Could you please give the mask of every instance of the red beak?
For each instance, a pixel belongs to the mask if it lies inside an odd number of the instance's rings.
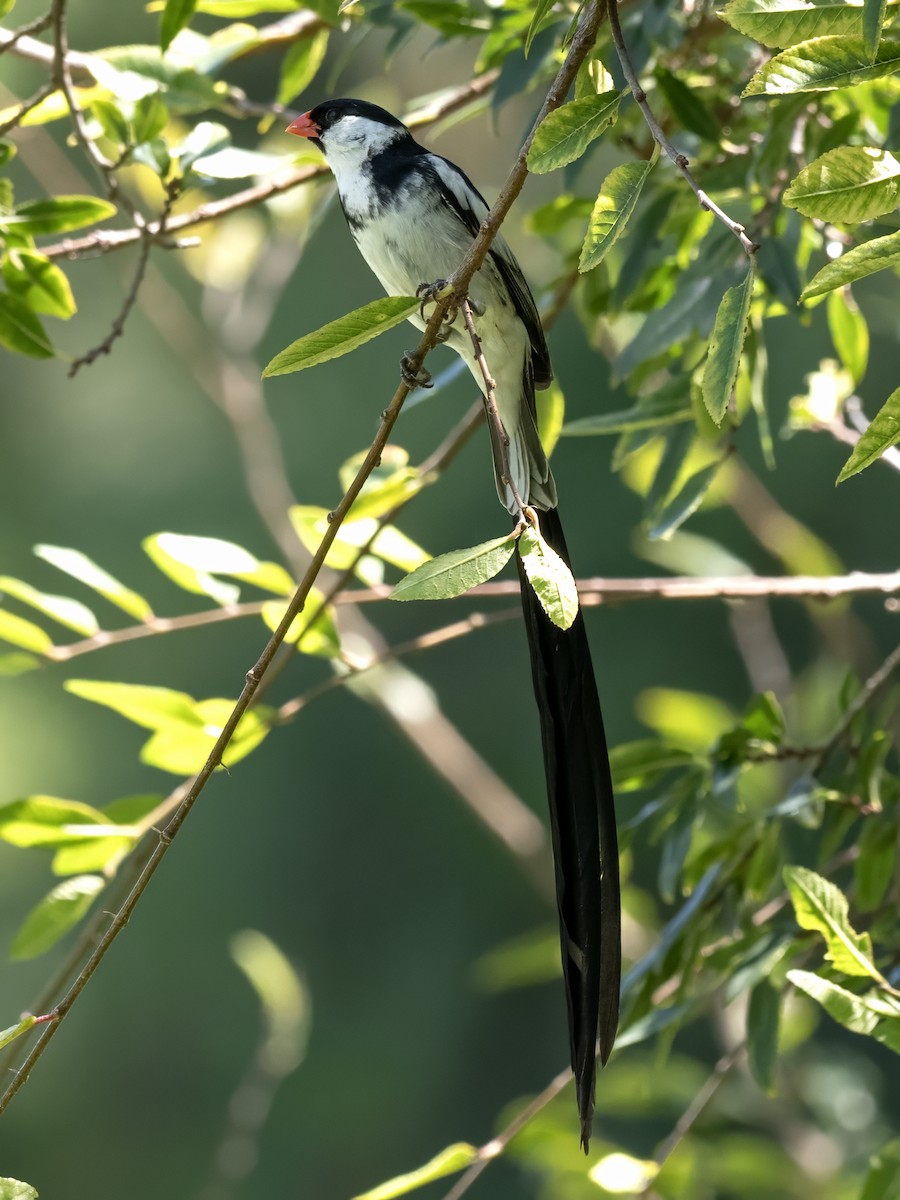
[[[298,117],[286,128],[286,132],[307,138],[314,139],[319,137],[321,130],[311,118],[309,112],[307,112]]]

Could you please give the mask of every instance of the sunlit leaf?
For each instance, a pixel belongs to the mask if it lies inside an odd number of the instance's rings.
[[[769,47],[782,48],[817,37],[841,34],[861,34],[863,30],[864,0],[730,0],[717,15],[739,31]]]
[[[54,357],[54,350],[40,322],[31,307],[20,297],[7,292],[0,292],[0,346],[12,351],[24,354],[31,357],[44,359]]]
[[[76,306],[69,282],[63,271],[43,255],[35,251],[18,249],[9,251],[3,263],[3,275],[6,286],[35,311],[64,319],[74,314]]]
[[[419,307],[419,300],[414,298],[390,296],[372,302],[344,316],[297,340],[274,357],[264,369],[263,378],[295,372],[346,354],[399,324],[413,314]]]
[[[180,30],[188,25],[196,8],[197,0],[166,0],[160,23],[160,45],[163,52],[165,52]]]
[[[855,1033],[871,1034],[883,1019],[891,1019],[892,1009],[871,995],[860,996],[812,972],[796,969],[787,971],[787,978],[793,985],[812,997],[838,1022]],[[894,1011],[893,1019],[899,1019]]]
[[[702,383],[703,400],[711,419],[720,426],[726,415],[739,370],[746,333],[753,287],[754,271],[751,265],[743,282],[725,293],[718,310]]]
[[[51,198],[33,200],[20,203],[12,215],[0,215],[0,228],[8,228],[31,235],[63,233],[97,223],[115,215],[116,207],[108,201],[94,196],[78,195],[58,195]]]
[[[396,1197],[403,1196],[434,1181],[456,1173],[464,1169],[476,1160],[478,1152],[474,1146],[464,1143],[456,1143],[446,1148],[423,1166],[409,1173],[395,1177],[368,1191],[355,1197],[354,1200],[392,1200]]]
[[[579,272],[587,272],[599,264],[623,232],[633,212],[645,182],[658,156],[657,150],[646,162],[627,163],[613,169],[603,182],[592,212],[579,261]]]
[[[171,726],[185,724],[196,725],[195,702],[188,694],[162,687],[90,680],[71,679],[64,682],[65,689],[76,696],[111,708],[125,718],[143,727],[156,730]]]
[[[86,636],[90,636],[98,631],[99,626],[95,616],[85,605],[71,597],[47,594],[39,591],[24,581],[8,576],[0,576],[0,593],[4,593],[34,608],[58,622]]]
[[[848,371],[857,385],[866,373],[869,353],[869,336],[867,323],[848,289],[832,291],[828,296],[827,305],[828,325],[834,347],[842,364]]]
[[[563,559],[544,539],[538,531],[526,526],[518,540],[519,554],[530,584],[548,618],[561,629],[568,629],[574,621],[579,607],[576,585],[569,568]]]
[[[600,95],[583,97],[563,105],[546,116],[537,130],[528,153],[528,170],[541,175],[577,160],[592,142],[616,119],[619,103],[618,91],[609,91]]]
[[[527,58],[533,41],[544,18],[554,5],[555,0],[536,0],[532,17],[526,33],[524,51],[525,57]]]
[[[190,592],[208,595],[222,604],[234,603],[239,595],[239,589],[216,579],[215,575],[226,575],[282,595],[289,594],[295,589],[292,579],[280,564],[260,561],[251,553],[239,545],[222,539],[178,534],[167,532],[149,536],[141,545],[158,567],[177,584]]]
[[[868,467],[880,457],[891,447],[900,442],[900,386],[888,398],[860,438],[837,478],[837,483],[841,483]]]
[[[508,535],[466,549],[453,551],[431,559],[400,581],[391,594],[391,600],[435,600],[455,597],[495,576],[507,563],[515,550],[516,538]]]
[[[867,220],[891,211],[900,201],[900,162],[889,152],[874,147],[844,146],[828,152],[802,170],[784,194],[784,203],[810,217],[841,222],[857,222]]]
[[[91,588],[110,602],[137,619],[144,620],[152,616],[152,610],[144,598],[122,584],[82,552],[71,548],[42,544],[34,547],[34,553],[40,558]]]
[[[848,900],[834,884],[812,871],[802,867],[785,867],[784,877],[794,908],[797,921],[801,928],[817,931],[824,936],[827,946],[826,958],[840,970],[849,975],[879,977],[874,964],[871,938],[868,933],[857,934],[850,925],[848,913]]]
[[[290,644],[295,644],[301,652],[329,658],[339,657],[341,649],[340,641],[332,613],[326,606],[310,625],[309,620],[321,607],[323,598],[322,593],[312,587],[307,598],[304,610],[292,621],[284,640]],[[281,623],[287,606],[279,601],[269,601],[262,608],[262,618],[270,630],[275,631]]]
[[[265,1039],[259,1053],[266,1070],[275,1077],[283,1077],[295,1070],[305,1057],[311,1022],[311,999],[302,978],[278,946],[260,931],[247,929],[235,934],[230,941],[231,956],[255,991],[261,1006],[265,1028]]]
[[[322,29],[312,36],[297,41],[290,47],[282,62],[277,98],[280,104],[286,105],[292,102],[296,96],[303,92],[313,80],[323,61],[328,47],[329,33],[328,29]]]
[[[759,95],[777,95],[838,89],[891,75],[900,69],[900,41],[882,41],[874,56],[870,55],[862,39],[842,36],[817,37],[791,47],[772,57],[752,78],[743,92],[744,97]]]
[[[63,844],[95,835],[89,826],[105,825],[107,821],[105,814],[92,806],[78,802],[50,796],[36,795],[0,807],[0,838],[13,845],[24,847]]]
[[[900,265],[900,231],[880,238],[876,238],[852,248],[830,262],[817,273],[801,293],[800,300],[805,301],[885,269],[894,268]]]
[[[97,875],[85,875],[66,880],[55,887],[29,914],[15,936],[9,952],[11,960],[30,959],[46,952],[86,914],[96,898],[106,886],[106,879]]]
[[[53,648],[53,641],[43,629],[33,623],[4,610],[0,610],[0,639],[27,650],[40,654],[45,654]]]
[[[0,1200],[38,1200],[38,1191],[29,1184],[11,1178],[5,1177],[0,1179]]]
[[[234,701],[222,697],[195,702],[192,720],[183,723],[166,725],[158,729],[141,749],[140,758],[144,763],[178,775],[188,775],[197,772],[205,763],[234,708]],[[265,706],[257,705],[243,716],[222,758],[223,767],[232,767],[259,745],[270,732],[269,720],[273,711]]]
[[[32,1028],[35,1023],[35,1017],[32,1015],[27,1015],[20,1020],[17,1024],[4,1030],[0,1030],[0,1048],[2,1048]],[[4,1196],[3,1186],[13,1181],[7,1179],[0,1179],[0,1199]],[[32,1192],[33,1196],[37,1194]]]
[[[562,431],[565,417],[565,399],[559,384],[554,380],[549,387],[537,393],[536,402],[539,436],[545,452],[548,458],[552,455]]]

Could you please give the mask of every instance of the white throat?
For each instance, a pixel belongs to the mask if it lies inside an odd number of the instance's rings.
[[[386,125],[358,115],[347,115],[321,135],[321,140],[327,160],[338,180],[346,173],[359,171],[369,159],[385,150],[389,145],[404,135],[404,129]]]

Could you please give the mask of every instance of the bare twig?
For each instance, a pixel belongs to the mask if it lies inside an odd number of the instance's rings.
[[[727,215],[697,183],[689,167],[689,160],[675,148],[666,136],[651,109],[637,76],[622,33],[618,11],[618,0],[605,0],[613,39],[622,68],[632,94],[642,113],[654,139],[682,174],[697,197],[701,207],[709,211],[733,233],[740,243],[746,255],[752,259],[758,248],[748,235],[744,226]]]
[[[0,123],[0,136],[4,135],[17,126],[26,115],[35,108],[54,91],[53,83],[47,83],[26,100],[21,102],[12,114],[4,122]]]
[[[812,428],[827,432],[838,441],[854,448],[870,423],[866,417],[859,397],[853,394],[846,403],[845,412],[852,424],[852,429],[840,416],[832,421],[816,423]],[[900,451],[892,446],[883,451],[878,461],[900,472]]]
[[[48,12],[13,31],[0,30],[0,55],[6,52],[18,47],[22,39],[30,39],[32,35],[40,33],[50,27],[53,22],[53,12]]]

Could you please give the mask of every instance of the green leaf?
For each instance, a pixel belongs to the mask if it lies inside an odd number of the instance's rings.
[[[52,198],[27,201],[17,206],[13,215],[0,217],[0,228],[12,228],[17,232],[32,235],[63,233],[97,223],[115,215],[116,207],[107,200],[85,195],[61,195]]]
[[[265,1039],[258,1053],[266,1072],[276,1077],[284,1077],[297,1068],[305,1056],[311,1022],[311,1000],[303,979],[277,945],[258,930],[245,929],[231,937],[229,948],[232,958],[255,991],[261,1007],[265,1028]]]
[[[873,61],[878,49],[883,24],[886,12],[887,0],[864,0],[863,13],[863,30],[865,47]]]
[[[865,820],[858,842],[859,854],[854,864],[854,880],[856,891],[856,904],[861,912],[875,911],[881,903],[894,877],[897,854],[896,828],[893,821],[870,817]]]
[[[0,838],[12,845],[21,847],[54,846],[97,836],[90,826],[107,825],[107,818],[103,812],[89,805],[45,795],[35,795],[0,807]]]
[[[177,534],[166,532],[145,538],[141,545],[158,568],[179,586],[192,593],[208,595],[218,603],[226,605],[236,602],[241,589],[216,579],[215,575],[227,575],[281,595],[293,593],[294,584],[287,572],[277,563],[263,562],[239,545],[221,539]]]
[[[105,824],[83,832],[85,836],[58,847],[52,861],[51,868],[55,876],[109,871],[130,852],[140,835],[139,823],[163,802],[160,794],[142,794],[119,798],[99,811]]]
[[[721,466],[721,462],[717,460],[691,475],[676,494],[664,507],[647,531],[647,535],[651,540],[666,539],[698,509]]]
[[[455,597],[492,578],[506,565],[515,550],[516,540],[515,536],[508,535],[466,549],[453,551],[429,560],[401,580],[390,595],[392,600],[437,600]]]
[[[145,620],[153,615],[151,607],[144,598],[122,584],[80,551],[70,548],[43,544],[35,546],[34,553],[40,558],[94,590],[117,607],[139,620]]]
[[[862,34],[864,15],[863,0],[730,0],[718,14],[726,22],[747,36],[753,38],[768,47],[783,48],[813,38],[829,35]]]
[[[529,527],[524,529],[518,540],[519,554],[528,579],[544,611],[553,624],[564,630],[569,628],[577,616],[579,604],[575,581],[566,563],[535,529]]]
[[[167,50],[169,46],[178,33],[189,24],[197,5],[197,0],[166,0],[160,23],[160,46],[163,53]]]
[[[417,298],[392,296],[374,301],[298,339],[274,357],[263,371],[263,378],[296,372],[346,354],[399,324],[417,311],[420,302]]]
[[[5,167],[9,162],[17,153],[17,149],[14,143],[6,139],[0,138],[0,167]]]
[[[693,755],[684,749],[673,747],[652,739],[643,739],[617,745],[610,752],[609,761],[614,790],[619,793],[645,789],[653,785],[668,771],[689,766],[694,762]]]
[[[0,1200],[38,1200],[38,1191],[29,1184],[11,1178],[5,1177],[0,1179]]]
[[[139,98],[135,104],[132,120],[132,125],[135,145],[151,141],[159,135],[167,124],[169,117],[168,109],[157,91]]]
[[[478,1152],[475,1147],[466,1143],[456,1143],[446,1148],[423,1166],[411,1172],[394,1178],[354,1198],[354,1200],[392,1200],[396,1197],[405,1195],[431,1182],[461,1171],[473,1163],[478,1158]]]
[[[3,277],[8,288],[35,311],[60,318],[66,319],[75,313],[76,307],[69,282],[63,271],[43,255],[34,250],[10,249],[3,263]]]
[[[320,609],[324,598],[321,592],[312,587],[307,598],[304,610],[292,621],[284,640],[290,644],[295,644],[301,652],[328,658],[339,657],[341,650],[340,640],[332,611],[326,606],[309,626],[309,617]],[[263,606],[262,617],[268,628],[274,632],[279,627],[288,605],[280,601],[269,601]]]
[[[645,182],[658,156],[658,147],[651,158],[645,162],[627,163],[614,168],[604,180],[591,214],[578,265],[579,272],[589,271],[599,264],[624,230],[633,212]]]
[[[882,270],[900,266],[900,231],[874,239],[854,247],[830,262],[816,274],[803,290],[800,296],[800,302],[813,298]]]
[[[222,698],[213,698],[195,702],[191,720],[183,723],[169,724],[159,729],[143,746],[140,754],[141,762],[178,775],[189,775],[198,771],[205,763],[234,707],[234,700]],[[270,731],[269,719],[273,713],[270,708],[258,705],[243,716],[222,758],[222,767],[231,768],[260,744]]]
[[[155,730],[186,723],[196,725],[195,702],[192,697],[185,693],[162,687],[90,680],[71,679],[64,682],[64,688],[72,694],[95,703],[111,708],[125,718],[147,728]]]
[[[867,1035],[872,1033],[883,1017],[867,998],[855,994],[814,973],[797,969],[787,971],[787,979],[796,987],[812,997],[839,1023],[853,1032]]]
[[[577,160],[591,143],[616,119],[619,103],[619,93],[613,90],[594,96],[588,96],[565,104],[546,116],[537,130],[527,156],[528,169],[533,173],[543,174]]]
[[[42,628],[14,614],[0,610],[0,639],[27,650],[40,654],[47,654],[53,647],[53,641]]]
[[[651,402],[639,404],[629,409],[579,419],[565,424],[560,436],[591,436],[617,434],[640,430],[655,429],[678,422],[693,420],[692,408],[685,406],[684,397],[677,397],[657,403]]]
[[[717,311],[714,329],[702,381],[702,395],[708,413],[717,426],[721,426],[726,415],[739,370],[746,333],[753,287],[754,271],[752,263],[742,283],[726,292]]]
[[[826,958],[846,974],[881,979],[874,965],[872,943],[868,933],[857,934],[849,923],[847,899],[836,886],[811,870],[799,867],[785,867],[783,874],[800,928],[820,932],[827,943]]]
[[[862,39],[836,36],[814,38],[783,51],[769,60],[752,78],[742,93],[743,97],[758,95],[778,95],[839,89],[890,75],[900,70],[900,41],[882,41],[874,57],[870,56]]]
[[[100,125],[105,137],[121,146],[130,145],[131,135],[128,122],[117,105],[109,100],[97,99],[92,102],[91,111]]]
[[[861,222],[894,210],[900,200],[900,163],[891,153],[872,147],[846,146],[827,152],[801,171],[784,194],[784,203],[809,217],[838,222]]]
[[[680,126],[717,145],[722,139],[722,130],[708,107],[699,97],[697,92],[671,71],[661,66],[657,66],[654,72],[655,79],[673,115]]]
[[[774,1093],[774,1073],[777,1057],[780,1008],[781,997],[779,991],[767,980],[762,980],[751,992],[747,1016],[747,1041],[748,1063],[752,1074],[762,1090],[770,1094]]]
[[[865,374],[868,361],[869,345],[868,326],[848,289],[840,291],[833,291],[828,295],[827,308],[828,325],[833,344],[841,362],[850,374],[855,384],[859,383]]]
[[[58,885],[29,913],[14,939],[9,952],[11,960],[24,960],[36,957],[46,952],[70,929],[81,920],[106,885],[106,879],[97,875],[85,875],[69,879]]]
[[[538,430],[541,443],[548,458],[552,455],[562,431],[565,415],[565,397],[558,383],[555,379],[549,387],[537,393],[536,400]]]
[[[9,350],[37,358],[54,358],[54,350],[40,322],[33,312],[32,308],[16,295],[0,292],[0,345]]]
[[[11,677],[38,668],[41,664],[40,660],[29,654],[16,652],[10,653],[0,653],[0,677]]]
[[[840,473],[836,482],[841,483],[863,470],[874,462],[888,449],[900,441],[900,386],[888,398],[860,438]]]
[[[99,630],[99,625],[93,613],[82,603],[69,597],[48,594],[39,591],[27,583],[9,576],[0,576],[0,593],[5,593],[34,608],[58,622],[86,636],[91,636]]]
[[[534,10],[531,21],[526,32],[525,41],[524,54],[527,59],[533,41],[543,19],[553,6],[556,0],[538,0],[535,4]]]
[[[282,64],[277,96],[278,103],[286,105],[307,88],[314,78],[326,54],[329,38],[329,29],[323,29],[311,36],[295,42],[290,48],[284,58]]]
[[[26,1032],[34,1026],[35,1022],[35,1018],[32,1014],[24,1017],[15,1025],[4,1030],[0,1031],[0,1048],[2,1048]],[[3,1185],[12,1181],[5,1179],[0,1179],[0,1198],[4,1197]]]

